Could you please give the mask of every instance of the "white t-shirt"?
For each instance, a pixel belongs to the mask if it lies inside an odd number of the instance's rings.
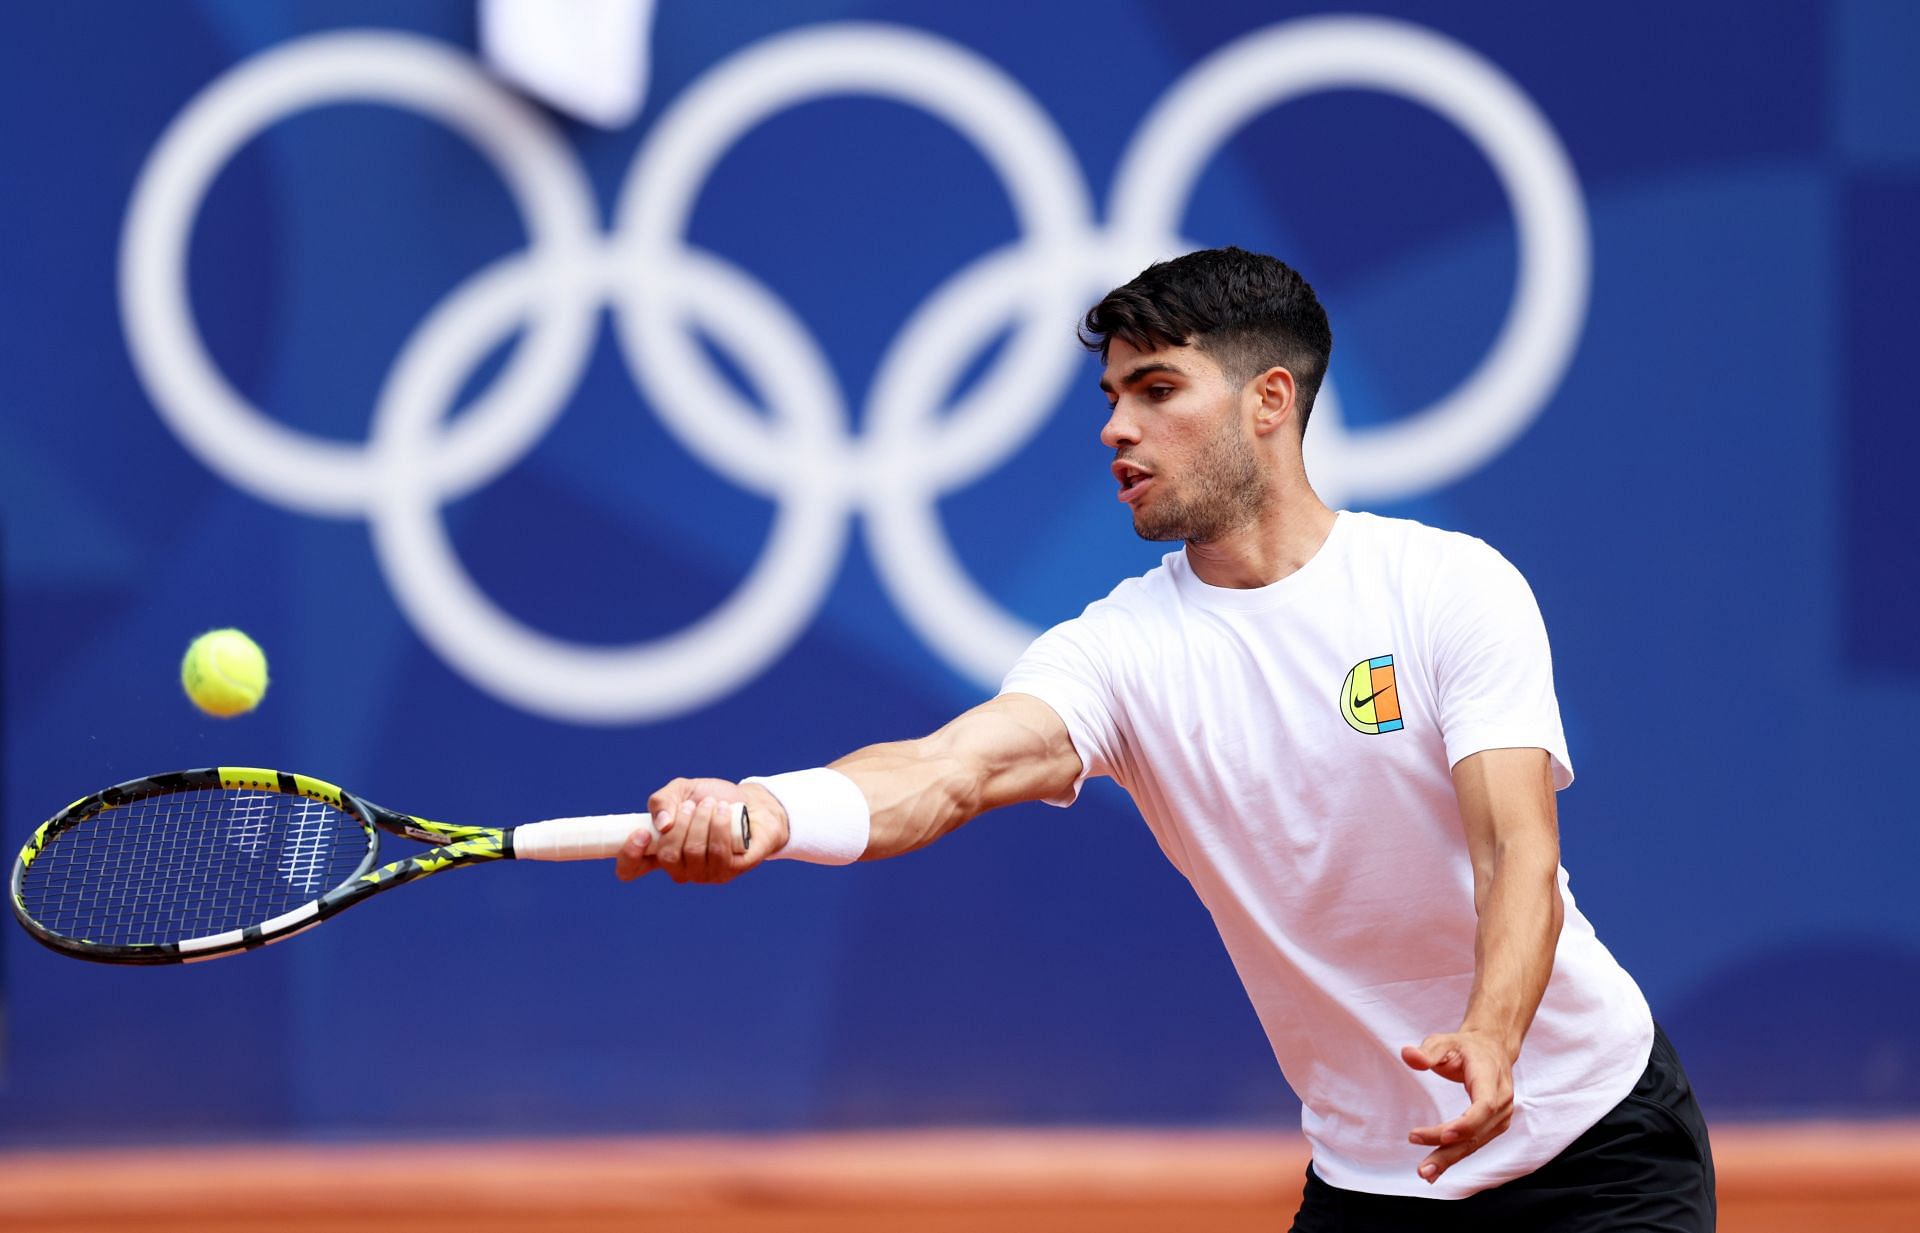
[[[1404,1065],[1399,1048],[1460,1025],[1474,976],[1474,878],[1450,771],[1461,758],[1494,747],[1544,748],[1558,789],[1573,780],[1554,692],[1547,636],[1533,595],[1518,571],[1481,540],[1407,521],[1341,511],[1324,546],[1296,573],[1259,589],[1216,588],[1196,578],[1182,549],[1036,640],[1007,677],[1001,692],[1034,695],[1061,715],[1088,775],[1109,775],[1128,791],[1167,855],[1208,907],[1302,1109],[1316,1173],[1337,1188],[1455,1199],[1528,1173],[1558,1154],[1633,1089],[1650,1056],[1653,1020],[1641,991],[1596,937],[1558,874],[1565,913],[1552,976],[1515,1067],[1516,1109],[1510,1129],[1428,1185],[1415,1171],[1428,1149],[1407,1143],[1408,1131],[1455,1118],[1468,1104],[1463,1086]]]

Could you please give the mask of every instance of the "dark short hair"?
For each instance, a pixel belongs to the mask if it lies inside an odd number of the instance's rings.
[[[1228,379],[1240,384],[1273,367],[1286,367],[1294,377],[1302,432],[1327,367],[1333,343],[1329,321],[1311,286],[1295,270],[1276,258],[1232,247],[1196,251],[1151,265],[1128,283],[1111,291],[1087,313],[1080,330],[1081,343],[1105,360],[1110,341],[1117,338],[1142,351],[1191,344],[1214,359]]]

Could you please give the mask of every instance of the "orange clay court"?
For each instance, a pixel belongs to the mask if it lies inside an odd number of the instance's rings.
[[[526,1229],[682,1233],[1028,1233],[1162,1233],[1169,1230],[1267,1233],[1284,1226],[1298,1200],[1306,1147],[1295,1133],[973,1130],[749,1138],[649,1138],[560,1141],[24,1152],[0,1154],[0,1207],[8,1233],[232,1233],[352,1230],[356,1233],[515,1233]],[[1909,1233],[1920,1228],[1920,1122],[1882,1124],[1818,1123],[1715,1127],[1723,1233]]]

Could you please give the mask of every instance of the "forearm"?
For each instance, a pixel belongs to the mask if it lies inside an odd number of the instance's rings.
[[[1496,845],[1484,891],[1476,896],[1478,913],[1475,950],[1475,978],[1461,1030],[1486,1033],[1504,1044],[1510,1056],[1517,1056],[1551,976],[1564,910],[1558,886],[1558,845],[1530,836]]]
[[[882,743],[862,748],[830,764],[830,768],[848,776],[861,791],[870,811],[870,836],[863,860],[883,859],[924,847],[984,810],[974,778],[957,758],[932,746],[928,739]]]
[[[1413,1129],[1409,1141],[1434,1148],[1419,1164],[1419,1175],[1429,1182],[1509,1127],[1514,1109],[1514,1065],[1550,979],[1564,912],[1558,883],[1559,857],[1557,818],[1550,756],[1543,748],[1517,747],[1483,750],[1460,760],[1453,773],[1465,838],[1474,873],[1474,905],[1477,914],[1474,981],[1459,1029],[1437,1033],[1401,1052],[1406,1064],[1464,1085],[1472,1100],[1466,1112],[1446,1123]]]
[[[853,826],[866,825],[866,841],[858,859],[883,859],[925,846],[983,812],[1018,801],[1054,798],[1069,790],[1080,774],[1080,761],[1062,722],[1043,702],[1021,695],[1004,695],[969,711],[925,738],[871,745],[834,761],[828,769],[844,777],[835,790],[837,800],[849,780],[857,790],[866,817],[853,819]],[[785,805],[764,786],[749,783],[755,816],[763,815],[783,843],[790,831]],[[849,854],[859,846],[858,831],[843,851]],[[845,822],[843,809],[833,815]]]

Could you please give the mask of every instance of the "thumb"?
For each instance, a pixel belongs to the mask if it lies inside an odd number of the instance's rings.
[[[1437,1034],[1428,1036],[1420,1045],[1402,1046],[1402,1060],[1410,1067],[1417,1070],[1433,1070],[1459,1062],[1459,1056],[1451,1034]]]

